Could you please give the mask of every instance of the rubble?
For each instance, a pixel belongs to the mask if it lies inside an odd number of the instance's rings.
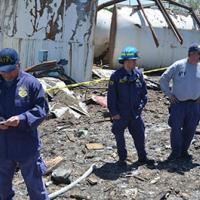
[[[89,150],[97,150],[104,149],[104,146],[102,144],[98,143],[88,143],[90,144],[86,144],[86,148]]]
[[[91,165],[89,169],[79,178],[75,181],[70,184],[69,185],[62,188],[60,190],[53,193],[48,196],[50,197],[48,198],[53,199],[62,194],[66,192],[77,184],[88,176],[92,173],[96,166],[94,165],[95,164]]]
[[[66,184],[70,184],[71,182],[70,178],[69,178],[72,171],[71,169],[65,169],[62,167],[60,167],[56,169],[52,172],[51,176],[51,180],[52,180],[54,184],[59,184],[63,183]]]
[[[109,199],[116,200],[120,199],[153,200],[168,200],[172,199],[193,200],[198,200],[200,196],[199,187],[200,183],[199,178],[200,160],[199,156],[200,150],[200,135],[196,134],[190,149],[190,153],[194,156],[192,161],[182,161],[166,164],[164,162],[170,152],[170,128],[167,123],[168,121],[168,101],[158,89],[148,89],[148,102],[143,112],[143,116],[146,127],[146,146],[149,158],[155,159],[156,163],[154,167],[142,166],[138,166],[137,161],[137,154],[131,136],[125,132],[128,153],[127,168],[120,168],[117,164],[118,156],[114,136],[111,132],[111,127],[112,123],[110,120],[108,110],[93,101],[89,101],[92,95],[101,96],[103,92],[106,96],[106,90],[108,81],[102,81],[97,83],[93,83],[86,87],[81,86],[70,89],[77,102],[81,102],[86,103],[87,109],[89,116],[82,114],[78,119],[73,115],[66,113],[58,118],[52,118],[45,121],[40,127],[40,132],[43,145],[41,151],[43,157],[46,162],[48,171],[44,178],[49,194],[56,192],[67,186],[67,191],[55,197],[57,200],[67,199],[72,200],[76,199],[105,200]],[[51,172],[58,168],[71,169],[70,179],[72,183],[84,174],[95,162],[96,168],[87,178],[83,179],[74,186],[69,188],[67,184],[63,184],[56,185],[51,180]],[[14,183],[14,187],[16,192],[15,200],[27,200],[25,185],[19,172],[16,172]],[[51,100],[53,101],[65,103],[62,92],[57,92],[56,97]],[[159,76],[148,76],[148,79],[156,83],[159,81]],[[82,89],[89,87],[87,91]],[[86,98],[83,92],[87,92]],[[105,88],[100,90],[95,88]]]
[[[46,175],[50,173],[62,163],[64,159],[62,157],[58,156],[58,157],[52,159],[45,162],[47,167],[46,174]]]

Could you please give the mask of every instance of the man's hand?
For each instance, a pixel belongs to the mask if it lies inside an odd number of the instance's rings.
[[[173,95],[169,97],[169,100],[171,104],[174,104],[178,102],[178,99]]]
[[[20,121],[19,116],[13,116],[9,118],[4,122],[4,124],[5,126],[10,127],[17,127],[18,126]]]
[[[8,126],[5,126],[5,120],[6,122],[5,117],[4,119],[1,115],[0,118],[0,130],[4,130],[8,129]]]
[[[112,116],[112,120],[119,120],[121,118],[119,114],[117,115]]]
[[[0,124],[0,130],[4,130],[8,129],[8,126],[5,125],[5,121],[1,121]]]

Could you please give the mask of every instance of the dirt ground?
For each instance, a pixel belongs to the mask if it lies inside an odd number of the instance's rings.
[[[61,165],[65,168],[73,170],[69,179],[73,181],[80,177],[92,164],[96,164],[96,168],[92,174],[73,188],[57,198],[58,200],[65,199],[116,200],[131,199],[142,200],[200,200],[200,136],[197,131],[191,146],[190,152],[193,156],[192,161],[179,161],[172,163],[165,163],[163,162],[170,153],[170,146],[169,141],[170,129],[167,124],[168,116],[168,102],[159,90],[148,89],[148,102],[142,114],[145,122],[146,130],[146,147],[149,158],[156,160],[155,166],[138,166],[136,152],[133,141],[128,132],[125,133],[128,155],[128,164],[127,168],[120,167],[116,164],[117,158],[118,160],[115,141],[111,131],[111,122],[109,121],[107,109],[89,100],[90,94],[104,94],[108,83],[106,83],[92,85],[93,88],[87,89],[87,95],[82,95],[82,98],[86,100],[90,117],[83,116],[78,120],[68,115],[60,119],[50,119],[45,121],[40,127],[40,133],[43,146],[42,145],[41,154],[46,161],[61,155],[64,159]],[[14,184],[16,192],[15,200],[24,200],[28,199],[26,190],[19,171],[15,177]],[[95,150],[88,150],[85,145],[89,143],[99,143],[103,145],[103,149]],[[56,185],[51,183],[47,188],[49,194],[62,188],[65,184]],[[85,88],[73,88],[75,94],[85,94]],[[50,181],[50,176],[43,176],[46,183]],[[155,76],[150,79],[158,82],[159,77]]]

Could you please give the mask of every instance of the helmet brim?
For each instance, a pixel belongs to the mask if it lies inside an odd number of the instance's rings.
[[[128,57],[130,58],[125,58],[119,57],[118,60],[119,63],[122,64],[123,64],[125,60],[136,60],[140,57],[130,57],[132,58]]]

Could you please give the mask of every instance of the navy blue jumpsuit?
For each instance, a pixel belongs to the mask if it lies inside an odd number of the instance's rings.
[[[18,127],[12,127],[5,130],[0,130],[0,200],[10,200],[14,196],[14,192],[12,188],[12,181],[16,166],[18,164],[27,187],[28,193],[31,200],[49,200],[48,196],[42,180],[42,176],[45,170],[45,165],[39,153],[40,143],[38,136],[37,127],[44,119],[48,111],[48,105],[45,99],[45,94],[39,81],[29,74],[19,70],[19,76],[13,81],[12,85],[8,86],[4,80],[1,80],[0,85],[0,116],[6,119],[18,115],[20,119],[20,123]]]
[[[138,154],[138,159],[144,159],[146,158],[144,130],[145,130],[143,121],[141,117],[141,112],[147,102],[147,91],[145,82],[141,73],[138,69],[133,70],[132,73],[128,73],[123,66],[123,68],[118,69],[118,70],[112,74],[109,82],[108,93],[108,108],[112,116],[116,115],[120,115],[121,119],[113,121],[112,131],[115,136],[119,158],[120,161],[124,161],[127,157],[127,152],[125,143],[124,132],[127,127],[134,141],[135,146]]]

